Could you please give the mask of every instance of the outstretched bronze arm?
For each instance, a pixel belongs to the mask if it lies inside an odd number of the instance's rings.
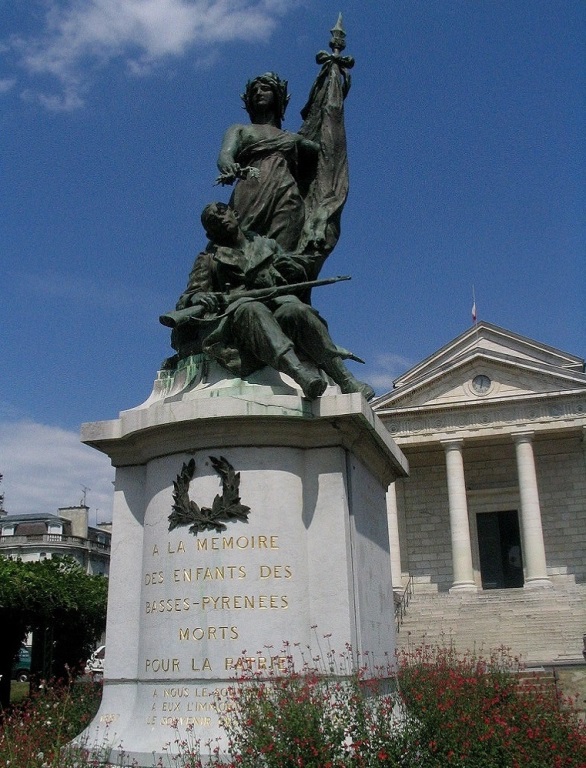
[[[239,290],[229,294],[219,292],[210,294],[217,298],[221,306],[227,309],[236,301],[242,299],[247,299],[259,301],[266,301],[276,297],[296,293],[317,287],[351,279],[351,276],[338,276],[336,277],[319,279],[315,280],[248,290]],[[203,317],[208,310],[201,303],[196,305],[179,310],[169,312],[160,316],[159,321],[167,327],[175,328],[192,321],[197,322],[218,319],[226,315],[218,315],[208,318]]]

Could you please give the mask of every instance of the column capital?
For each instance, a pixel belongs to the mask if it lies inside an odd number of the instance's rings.
[[[464,442],[464,438],[444,438],[439,441],[446,451],[451,448],[458,448],[463,446]]]
[[[511,437],[514,443],[531,443],[535,434],[535,430],[522,430],[524,431],[512,432]]]

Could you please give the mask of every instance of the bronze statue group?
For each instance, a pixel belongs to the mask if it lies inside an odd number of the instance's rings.
[[[291,377],[301,388],[305,397],[313,401],[325,392],[328,376],[345,393],[361,392],[368,400],[374,396],[374,389],[352,376],[343,359],[355,356],[333,343],[326,324],[310,303],[311,286],[318,282],[320,269],[337,242],[340,232],[340,219],[349,188],[343,110],[343,102],[349,88],[352,59],[341,55],[345,42],[340,23],[332,30],[331,53],[320,52],[316,59],[322,66],[302,115],[304,122],[297,134],[280,128],[289,98],[287,83],[271,71],[248,82],[242,98],[251,124],[235,124],[226,131],[218,159],[219,184],[236,184],[229,203],[212,203],[206,206],[200,219],[209,241],[206,249],[197,256],[186,289],[177,302],[176,310],[160,317],[162,323],[173,328],[171,342],[177,354],[168,362],[172,366],[183,358],[204,352],[234,375],[245,377],[267,365]]]

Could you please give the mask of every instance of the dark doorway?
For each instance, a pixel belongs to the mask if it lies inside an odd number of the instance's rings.
[[[481,575],[483,589],[517,588],[524,586],[519,525],[517,512],[515,510],[489,513],[482,513],[477,515],[477,525]]]

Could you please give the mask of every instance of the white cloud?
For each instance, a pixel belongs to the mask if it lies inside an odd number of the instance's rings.
[[[59,92],[51,94],[36,92],[39,99],[47,108],[65,110],[79,108],[90,86],[92,70],[97,66],[104,66],[117,59],[125,62],[129,72],[140,74],[150,71],[152,66],[169,57],[183,56],[189,49],[207,56],[210,45],[235,40],[254,41],[266,38],[274,27],[277,17],[295,4],[294,0],[46,0],[47,8],[43,32],[36,37],[12,36],[11,47],[18,52],[21,64],[30,75],[54,77],[59,84]],[[30,100],[36,91],[29,89],[23,95]]]
[[[73,506],[79,503],[83,496],[83,487],[87,488],[86,502],[90,509],[90,522],[111,520],[114,471],[107,456],[81,443],[78,433],[47,425],[21,420],[0,423],[0,473],[4,475],[0,490],[5,496],[4,507],[9,514],[35,513],[49,513],[56,514],[59,507]]]
[[[0,78],[0,94],[6,93],[12,89],[16,84],[16,78]]]
[[[382,394],[391,390],[393,385],[393,381],[410,368],[415,363],[400,355],[392,353],[384,353],[376,356],[375,360],[373,365],[369,366],[368,373],[361,377],[365,379],[370,385],[374,387],[378,394]]]

